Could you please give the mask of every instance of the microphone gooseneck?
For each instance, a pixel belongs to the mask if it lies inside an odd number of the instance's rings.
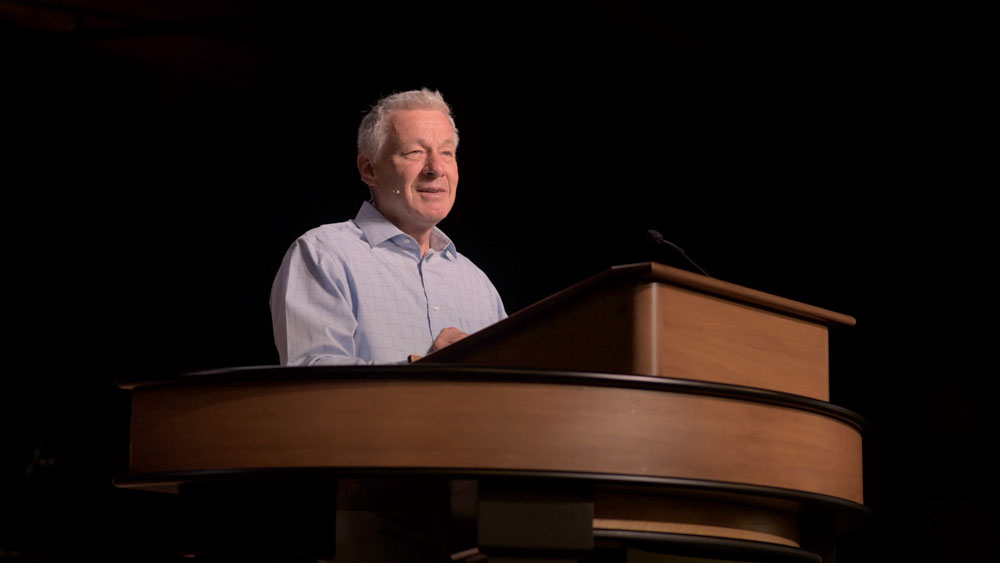
[[[658,231],[650,229],[646,231],[647,236],[651,242],[658,244],[669,246],[677,252],[703,274],[708,277],[712,277],[708,272],[687,255],[685,251],[675,244],[665,239]]]

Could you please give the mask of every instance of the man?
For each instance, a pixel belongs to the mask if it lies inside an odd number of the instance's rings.
[[[357,163],[361,178],[370,188],[371,201],[364,203],[354,220],[321,226],[304,234],[289,248],[273,284],[270,301],[275,340],[282,365],[329,365],[405,363],[446,346],[507,316],[500,297],[486,275],[455,249],[455,245],[436,225],[447,216],[454,204],[459,177],[456,156],[459,138],[449,107],[439,93],[423,89],[395,94],[378,101],[359,126]]]

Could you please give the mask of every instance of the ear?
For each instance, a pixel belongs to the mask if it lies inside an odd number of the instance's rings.
[[[375,187],[377,184],[377,178],[375,173],[374,164],[368,157],[360,153],[357,158],[357,164],[360,175],[363,182],[370,187]]]

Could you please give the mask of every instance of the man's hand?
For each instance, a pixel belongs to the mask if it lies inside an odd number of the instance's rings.
[[[454,327],[449,327],[443,329],[439,334],[428,351],[429,354],[446,347],[464,338],[469,335]]]
[[[456,328],[449,327],[442,330],[432,344],[431,348],[426,352],[429,354],[441,349],[468,336],[469,335]],[[408,362],[412,363],[423,358],[421,355],[411,354],[408,358]]]

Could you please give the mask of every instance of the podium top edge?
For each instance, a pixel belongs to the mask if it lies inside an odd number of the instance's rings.
[[[855,326],[857,321],[854,317],[728,282],[653,262],[640,263],[614,266],[586,281],[598,282],[601,277],[630,277],[664,283],[708,294],[753,306],[764,308],[830,326]]]
[[[857,323],[853,317],[702,275],[652,262],[614,266],[544,298],[512,314],[506,318],[440,350],[428,355],[422,360],[450,362],[464,357],[469,352],[492,341],[499,335],[516,330],[535,319],[542,318],[567,305],[601,292],[633,284],[659,283],[725,300],[738,305],[742,305],[829,327],[853,326]]]

